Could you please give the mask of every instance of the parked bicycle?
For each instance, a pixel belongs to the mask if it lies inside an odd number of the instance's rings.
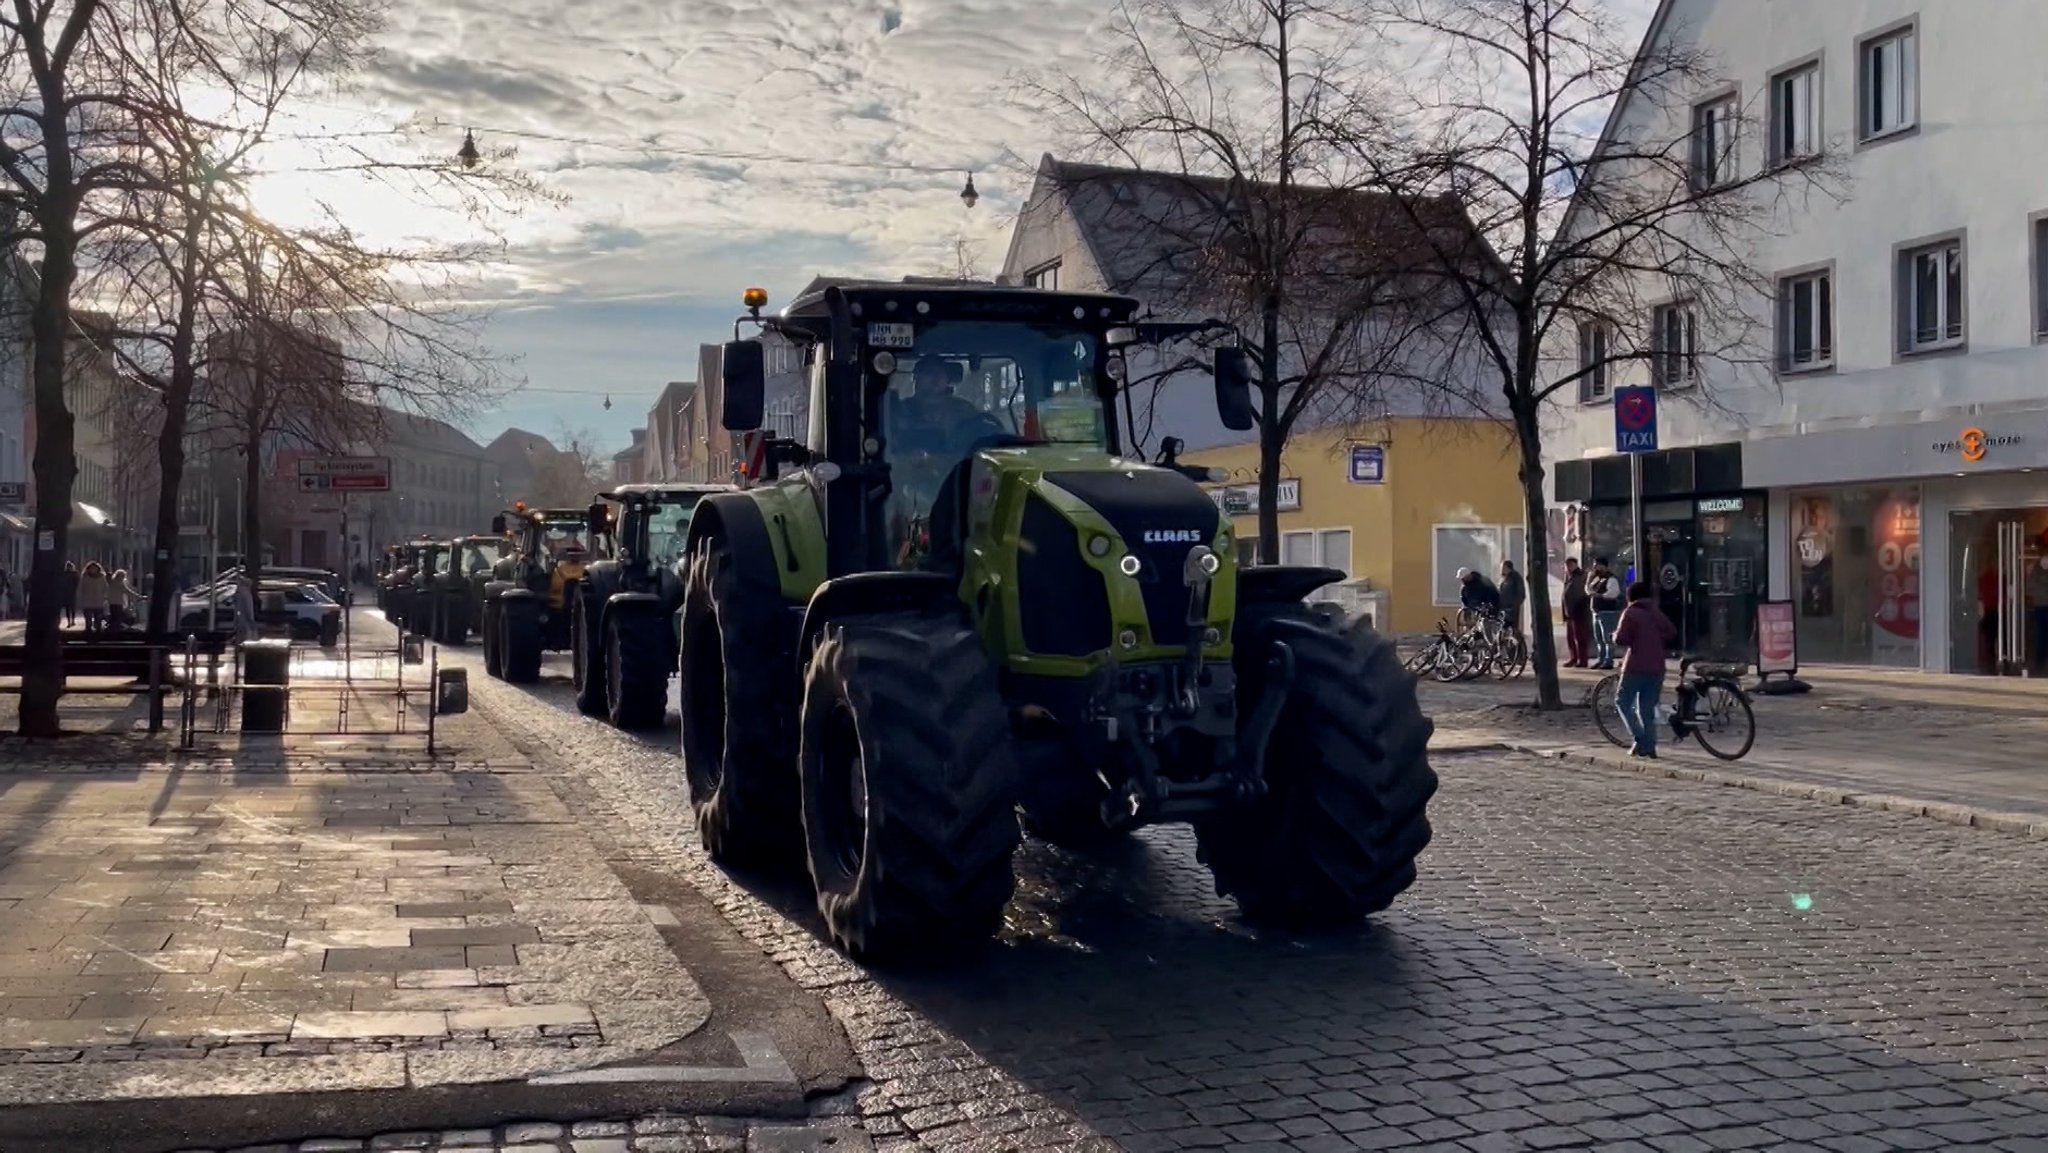
[[[1512,679],[1527,668],[1528,645],[1498,610],[1465,610],[1461,611],[1455,627],[1449,619],[1439,619],[1435,638],[1406,662],[1407,669],[1418,676],[1431,676],[1442,682],[1467,680],[1489,673],[1502,680]]]
[[[1668,718],[1674,734],[1681,741],[1690,734],[1708,754],[1725,761],[1739,760],[1751,750],[1755,737],[1755,721],[1749,697],[1739,682],[1747,666],[1708,663],[1690,656],[1681,660],[1674,702]],[[1600,732],[1615,746],[1627,749],[1633,740],[1618,709],[1617,700],[1620,672],[1602,677],[1588,692],[1585,703],[1591,710]]]

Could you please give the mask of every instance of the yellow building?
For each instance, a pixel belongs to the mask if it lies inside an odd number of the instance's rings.
[[[1350,578],[1332,597],[1375,612],[1375,622],[1384,632],[1412,633],[1430,630],[1440,617],[1456,610],[1456,569],[1469,566],[1496,577],[1504,556],[1526,570],[1524,517],[1512,431],[1505,422],[1478,419],[1396,418],[1350,429],[1299,431],[1284,452],[1278,507],[1282,562],[1325,565],[1345,571]],[[1207,487],[1232,516],[1241,549],[1255,547],[1258,444],[1247,443],[1186,453],[1183,462],[1228,470],[1230,481]]]

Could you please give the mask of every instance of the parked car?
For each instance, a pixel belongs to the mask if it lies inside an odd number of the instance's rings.
[[[258,591],[257,618],[260,630],[281,632],[296,640],[313,640],[329,647],[339,640],[343,608],[317,584],[291,580],[261,580]],[[225,582],[181,595],[179,613],[180,627],[190,632],[207,628],[209,607],[211,603],[215,627],[226,630],[238,627],[233,583]]]

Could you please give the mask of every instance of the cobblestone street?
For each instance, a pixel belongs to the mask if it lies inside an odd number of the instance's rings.
[[[632,737],[578,716],[558,665],[532,690],[486,681],[474,650],[446,656],[471,671],[474,712],[453,727],[442,762],[310,771],[303,758],[142,771],[11,760],[0,805],[9,844],[7,974],[10,1094],[69,1069],[252,1069],[274,1060],[320,1061],[358,1077],[384,1063],[399,1077],[450,1048],[477,1060],[558,1061],[657,1019],[721,1046],[765,1012],[808,1091],[795,1119],[657,1109],[591,1095],[596,1083],[524,1086],[486,1124],[328,1111],[286,1142],[129,1141],[137,1149],[883,1150],[1428,1149],[1783,1150],[2048,1149],[2048,894],[2048,841],[1906,813],[1630,772],[1595,757],[1586,715],[1535,716],[1513,706],[1528,685],[1426,689],[1439,723],[1437,833],[1414,889],[1362,933],[1307,938],[1250,929],[1214,892],[1185,829],[1157,828],[1092,857],[1027,842],[1001,940],[947,966],[869,971],[829,949],[799,879],[726,875],[695,844],[673,731]],[[809,1001],[851,1048],[856,1077],[822,1077],[763,1005]],[[1798,721],[1814,703],[1856,719],[1846,691],[1761,705],[1760,760],[1783,756],[1781,732],[1828,748],[1835,726]],[[782,992],[738,992],[712,958],[773,969]],[[1952,715],[1897,703],[1883,713],[1894,746],[1922,738],[1913,718]],[[677,1057],[611,1058],[623,1082]],[[406,1031],[321,1037],[331,1019]],[[299,1084],[293,1099],[343,1101],[342,1085]],[[59,902],[79,910],[67,932],[36,917]],[[204,959],[219,986],[181,1001]],[[699,1046],[692,1067],[751,1060]],[[147,1083],[183,1097],[182,1073]],[[235,1015],[274,1031],[233,1035]],[[545,1008],[547,1023],[493,1018]]]

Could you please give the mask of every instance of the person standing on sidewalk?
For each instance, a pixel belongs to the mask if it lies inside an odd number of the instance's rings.
[[[1588,576],[1577,557],[1567,557],[1566,562],[1562,606],[1569,657],[1565,667],[1587,668],[1593,615],[1588,588]]]
[[[1589,591],[1594,629],[1595,669],[1612,670],[1614,666],[1614,635],[1622,608],[1622,583],[1610,570],[1608,557],[1596,557],[1589,583]]]
[[[96,634],[102,631],[105,624],[110,595],[107,575],[98,561],[88,562],[84,571],[78,577],[74,602],[85,618],[87,634]]]
[[[66,627],[75,627],[77,619],[78,593],[80,574],[75,563],[66,561],[61,577],[60,603]]]
[[[1500,610],[1505,620],[1506,627],[1518,642],[1522,641],[1521,619],[1526,599],[1526,582],[1511,560],[1503,560],[1500,571],[1499,589],[1500,597]]]
[[[2031,649],[2030,647],[2032,671],[2036,676],[2048,671],[2048,549],[2043,549],[2036,566],[2028,575],[2025,588],[2032,628]]]
[[[1630,755],[1656,760],[1657,726],[1656,711],[1667,670],[1667,650],[1679,640],[1677,628],[1656,605],[1651,584],[1639,580],[1628,588],[1629,604],[1613,634],[1611,642],[1625,649],[1617,695],[1617,707],[1634,740]]]

